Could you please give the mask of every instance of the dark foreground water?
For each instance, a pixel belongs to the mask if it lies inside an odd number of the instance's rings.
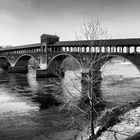
[[[56,139],[55,135],[57,132],[64,131],[69,124],[69,120],[70,114],[64,111],[60,111],[57,107],[52,107],[46,110],[41,108],[41,103],[34,100],[38,98],[41,93],[44,97],[48,92],[45,87],[50,84],[50,79],[36,79],[35,75],[35,71],[31,71],[27,74],[9,74],[0,70],[0,140],[36,140],[40,136],[45,136],[48,140],[52,139]],[[128,63],[113,62],[108,64],[104,71],[102,76],[103,78],[101,89],[103,93],[103,97],[108,100],[117,104],[134,101],[140,98],[140,75],[135,67]],[[80,91],[81,85],[78,79],[75,78],[75,83],[71,82],[68,77],[73,75],[72,72],[67,72],[66,75],[62,81],[56,81],[63,85],[64,83],[69,86],[69,90],[71,90],[74,96],[79,97],[79,92],[76,93],[75,89],[70,85],[74,84]],[[65,100],[69,100],[68,91],[62,85],[65,95]],[[43,102],[44,105],[44,101]]]

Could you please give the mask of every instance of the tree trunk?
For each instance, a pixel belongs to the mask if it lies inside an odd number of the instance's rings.
[[[94,101],[93,88],[94,85],[93,84],[91,79],[90,83],[89,90],[91,98],[91,108],[90,119],[91,123],[90,121],[91,125],[91,140],[94,140],[95,136],[94,129]],[[91,70],[90,73],[89,73],[92,78],[95,78],[93,77],[93,73]]]
[[[91,101],[92,99],[91,112],[91,140],[94,140],[95,133],[94,132],[94,109],[93,111],[94,106],[93,95],[92,96]],[[92,94],[93,94],[93,93],[92,92]]]

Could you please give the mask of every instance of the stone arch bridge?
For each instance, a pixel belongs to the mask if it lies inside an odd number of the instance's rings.
[[[99,69],[105,62],[114,57],[119,56],[123,57],[127,59],[133,63],[139,70],[140,68],[140,38],[126,39],[118,39],[96,40],[91,40],[69,41],[59,41],[59,37],[55,35],[50,35],[42,34],[40,43],[26,45],[3,48],[0,49],[0,66],[8,69],[8,72],[22,72],[26,71],[29,59],[33,57],[36,61],[39,67],[38,73],[42,75],[44,75],[57,72],[56,71],[56,69],[59,69],[62,63],[67,57],[71,57],[75,59],[79,65],[84,69],[82,70],[88,69],[88,71],[91,67],[91,63],[93,62],[93,67]]]

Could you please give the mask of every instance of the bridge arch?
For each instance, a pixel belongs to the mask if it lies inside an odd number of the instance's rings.
[[[0,56],[0,65],[3,69],[7,69],[9,67],[7,66],[12,66],[12,62],[10,61],[8,57],[4,56]]]
[[[12,64],[8,57],[4,56],[0,56],[0,59],[3,58],[9,62],[10,64],[11,66]]]
[[[28,64],[29,59],[30,61],[30,58],[34,58],[34,59],[40,68],[40,65],[38,61],[37,61],[35,57],[29,54],[24,54],[22,55],[18,58],[17,59],[14,63],[13,66],[27,66]]]
[[[130,59],[131,57],[130,58],[123,55],[118,55],[120,54],[116,55],[118,54],[110,54],[112,55],[108,54],[110,55],[103,55],[99,61],[94,63],[94,61],[92,64],[89,70],[91,70],[93,67],[96,67],[96,63],[100,62],[98,63],[100,63],[98,68],[101,69],[101,67],[105,66],[109,60],[113,59],[111,58],[117,58],[115,57],[121,58],[126,60],[132,64],[133,64],[133,65],[140,73],[140,65],[139,65],[132,59]],[[95,63],[95,66],[94,65]]]
[[[67,58],[69,57],[73,59],[73,61],[74,59],[77,64],[77,66],[78,64],[80,68],[82,68],[81,65],[81,63],[73,56],[69,54],[65,53],[61,53],[56,55],[52,58],[51,58],[48,64],[47,69],[50,70],[54,69],[58,69],[62,66],[63,67],[64,66],[63,61]],[[56,67],[59,66],[59,68]]]

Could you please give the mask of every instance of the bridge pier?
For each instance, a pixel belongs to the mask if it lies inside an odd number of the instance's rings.
[[[8,72],[11,73],[28,73],[28,67],[26,66],[13,66],[15,67],[10,66],[9,68],[8,66]]]
[[[49,35],[43,34],[41,37],[41,48],[40,63],[40,68],[41,69],[37,70],[36,75],[36,77],[41,78],[51,77],[55,77],[57,76],[53,70],[48,69],[48,58],[47,60],[48,56],[47,58],[48,49],[48,45],[51,45],[59,41],[59,37],[55,35]]]

